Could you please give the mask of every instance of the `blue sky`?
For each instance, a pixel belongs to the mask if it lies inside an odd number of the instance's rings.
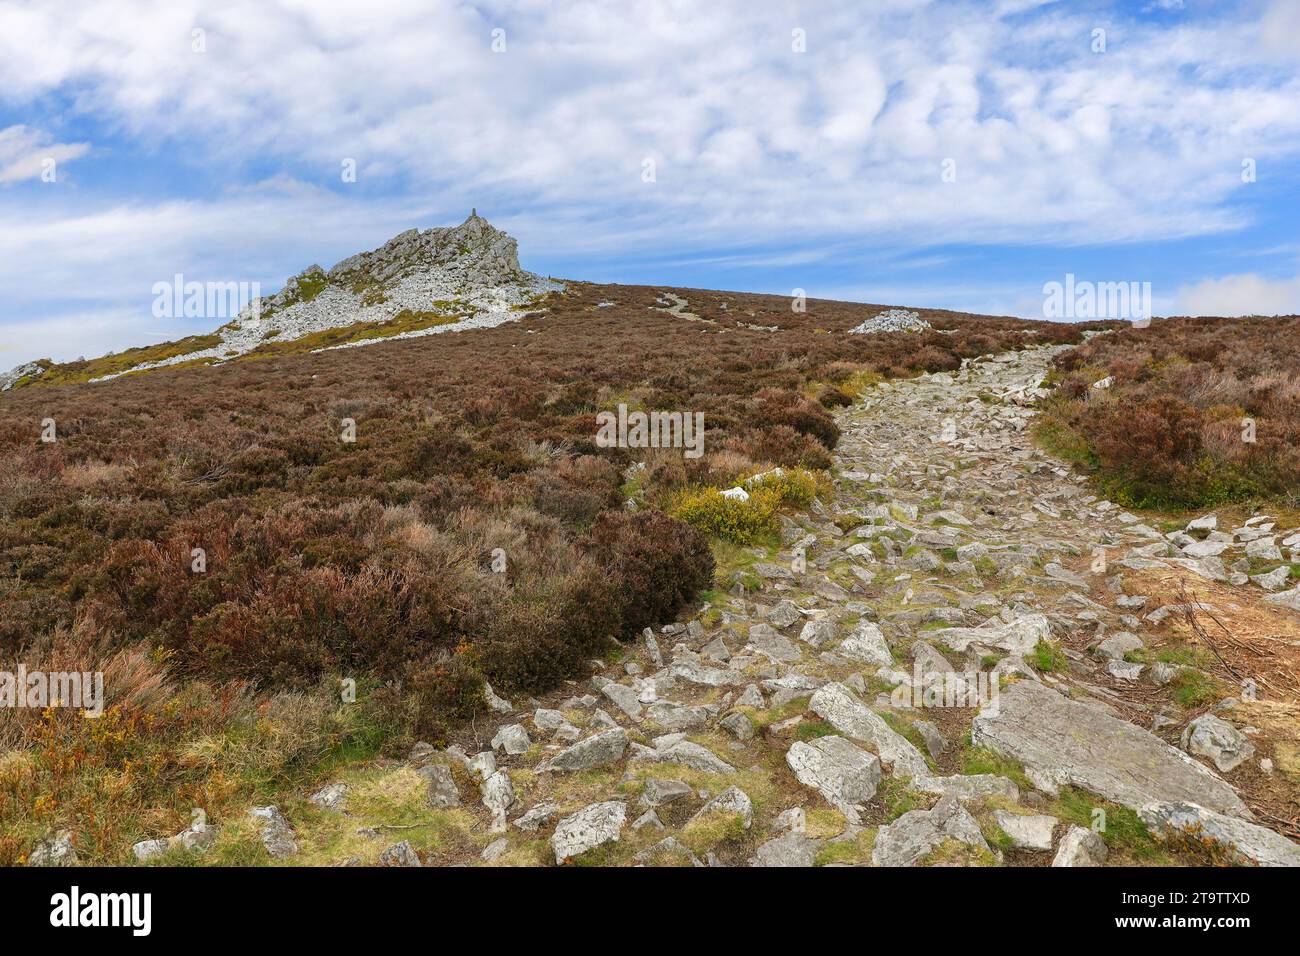
[[[712,2],[444,2],[300,0],[64,0],[58,4],[0,0],[0,368],[43,356],[65,359],[207,331],[221,322],[152,318],[153,284],[182,273],[188,281],[259,282],[267,294],[311,262],[326,266],[408,228],[458,223],[472,207],[517,237],[525,267],[562,278],[736,289],[1041,317],[1047,281],[1150,282],[1158,315],[1300,312],[1300,4],[1297,0],[1088,2],[881,0],[868,4]],[[356,182],[341,176],[347,159],[356,161]]]

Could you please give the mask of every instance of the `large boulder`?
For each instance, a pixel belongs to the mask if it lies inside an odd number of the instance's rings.
[[[1049,640],[1052,635],[1050,623],[1045,615],[1039,613],[1021,614],[1009,622],[994,619],[974,628],[952,628],[936,631],[934,638],[955,651],[964,652],[971,643],[986,648],[1001,649],[1011,654],[1024,655],[1032,652],[1039,642]]]
[[[1255,749],[1245,735],[1231,724],[1212,714],[1204,714],[1189,723],[1181,736],[1181,746],[1188,753],[1209,758],[1222,773],[1230,772],[1253,756]]]
[[[1246,865],[1300,867],[1300,845],[1267,828],[1218,813],[1189,802],[1149,804],[1139,810],[1139,816],[1152,831],[1164,835],[1183,834],[1198,839],[1209,839],[1228,849],[1236,862]]]
[[[620,801],[609,801],[590,805],[560,820],[551,838],[551,842],[557,864],[562,864],[579,855],[606,843],[618,841],[626,821],[627,805]]]
[[[850,823],[856,825],[861,822],[857,806],[871,800],[881,779],[880,761],[876,756],[861,749],[843,737],[827,736],[808,742],[795,742],[786,754],[787,763],[800,783],[819,791],[830,805],[841,811]]]
[[[887,725],[884,720],[868,708],[844,684],[832,683],[824,686],[813,695],[809,704],[809,708],[846,736],[867,743],[895,776],[928,777],[930,770],[926,760],[917,748]]]
[[[1192,801],[1228,815],[1249,818],[1249,811],[1231,786],[1207,768],[1145,730],[1109,714],[1099,706],[1070,699],[1044,685],[1021,680],[1007,688],[973,720],[971,735],[973,745],[988,748],[1020,762],[1034,785],[1054,795],[1062,786],[1075,786],[1136,810],[1152,802]]]
[[[580,771],[617,762],[623,758],[627,745],[627,734],[621,727],[601,732],[577,742],[537,767],[539,771]]]

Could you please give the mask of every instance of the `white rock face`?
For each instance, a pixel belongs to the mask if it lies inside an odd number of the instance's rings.
[[[30,362],[19,365],[7,372],[0,373],[0,391],[6,391],[13,387],[17,382],[25,377],[38,375],[44,372],[44,366],[36,362]]]
[[[326,272],[317,265],[290,279],[276,295],[257,299],[218,332],[222,340],[217,346],[137,366],[132,371],[167,366],[198,359],[222,361],[250,352],[269,341],[292,341],[317,332],[362,322],[380,324],[390,321],[405,310],[416,313],[434,312],[459,319],[453,323],[333,347],[356,347],[377,342],[495,326],[519,318],[522,306],[563,285],[521,270],[518,261],[516,240],[474,213],[458,226],[404,231],[378,249],[345,259]]]
[[[994,810],[995,822],[1011,839],[1015,847],[1023,849],[1048,850],[1052,849],[1052,837],[1054,828],[1059,822],[1058,818],[1048,815],[1021,815],[1002,810]]]
[[[860,816],[855,806],[871,800],[881,779],[880,761],[876,756],[861,749],[841,736],[825,736],[809,742],[796,742],[790,747],[786,757],[787,763],[800,783],[819,791],[830,805],[840,810],[851,824],[860,824]]]
[[[620,801],[609,801],[590,805],[560,820],[551,839],[552,846],[557,864],[563,864],[568,860],[605,843],[618,841],[626,821],[627,805]]]
[[[504,749],[507,754],[516,755],[525,753],[533,745],[525,728],[520,724],[510,724],[500,728],[490,743],[494,749]]]
[[[850,330],[850,334],[871,334],[887,332],[917,332],[931,329],[930,324],[919,318],[918,313],[899,309],[889,309]]]

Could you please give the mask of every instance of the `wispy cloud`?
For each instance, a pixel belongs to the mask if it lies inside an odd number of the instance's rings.
[[[15,125],[0,130],[0,184],[7,184],[29,179],[45,178],[49,181],[57,181],[58,165],[85,155],[91,147],[86,143],[56,143],[48,133],[22,125]]]
[[[1300,314],[1300,277],[1288,279],[1271,279],[1251,273],[1204,280],[1178,289],[1177,301],[1183,314],[1219,316]]]

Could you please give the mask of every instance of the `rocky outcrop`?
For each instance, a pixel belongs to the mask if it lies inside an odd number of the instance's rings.
[[[327,271],[316,265],[289,279],[278,293],[257,299],[217,331],[221,341],[214,346],[134,367],[131,372],[205,359],[222,362],[254,350],[267,342],[286,343],[323,331],[365,322],[381,326],[403,315],[438,317],[446,322],[334,347],[355,347],[375,342],[495,326],[519,317],[522,308],[543,294],[563,286],[520,269],[516,240],[474,213],[458,226],[407,230],[374,250],[349,257]]]

